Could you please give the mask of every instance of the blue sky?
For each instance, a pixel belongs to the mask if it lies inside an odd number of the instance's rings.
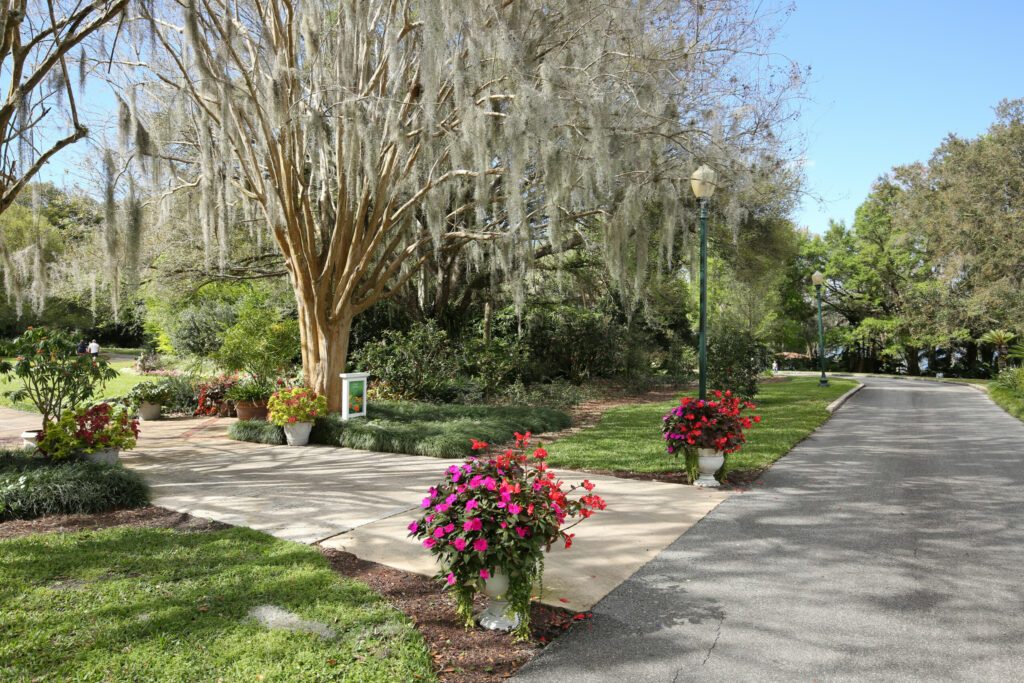
[[[776,51],[813,70],[797,128],[804,137],[808,191],[824,201],[805,199],[795,218],[798,224],[821,233],[830,217],[851,223],[855,210],[869,192],[872,181],[893,166],[925,159],[950,131],[969,138],[983,132],[994,119],[993,107],[1003,98],[1024,98],[1024,1],[982,0],[975,2],[876,0],[798,0],[795,11],[785,22],[775,45]]]

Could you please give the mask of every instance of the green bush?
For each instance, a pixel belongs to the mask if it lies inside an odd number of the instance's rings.
[[[754,398],[758,390],[758,379],[771,365],[771,355],[770,350],[750,332],[739,325],[718,325],[711,328],[708,341],[708,389],[731,390],[738,395],[748,399]]]
[[[217,361],[226,369],[232,371],[246,371],[256,382],[269,386],[277,376],[290,366],[300,354],[299,330],[297,319],[283,319],[280,313],[259,296],[251,295],[244,299],[239,308],[237,321],[224,333],[224,341],[216,356]]]
[[[344,423],[337,414],[316,420],[310,436],[310,443],[340,446],[383,452],[410,454],[444,458],[461,458],[471,454],[471,438],[500,443],[509,442],[516,431],[548,432],[563,429],[572,423],[566,414],[553,409],[491,406],[439,405],[423,403],[387,401],[370,403],[367,419],[354,419]],[[235,439],[275,445],[284,444],[283,429],[269,423],[238,421],[229,430],[229,436]]]
[[[171,376],[164,379],[159,382],[165,392],[166,398],[164,405],[168,412],[175,413],[185,413],[192,414],[196,409],[198,402],[198,394],[195,380],[191,377],[185,376]]]
[[[236,304],[223,301],[204,301],[186,307],[178,312],[166,330],[167,336],[175,352],[194,355],[204,358],[211,358],[223,345],[225,332],[236,322],[237,316]]]
[[[0,520],[30,519],[45,515],[64,514],[98,513],[118,509],[139,507],[149,503],[149,490],[139,475],[118,465],[108,465],[77,460],[57,463],[19,451],[0,451]]]
[[[1024,367],[1018,368],[1008,368],[999,373],[994,382],[997,387],[1010,391],[1024,397]]]
[[[459,393],[456,387],[459,373],[459,365],[447,333],[437,327],[436,323],[431,322],[415,325],[407,332],[388,330],[378,340],[365,344],[355,358],[357,367],[369,373],[382,384],[382,388],[388,398],[404,400],[423,400],[450,401]]]

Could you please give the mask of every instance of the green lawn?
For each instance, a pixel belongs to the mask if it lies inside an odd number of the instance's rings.
[[[316,550],[246,529],[187,533],[152,529],[111,529],[102,531],[38,535],[0,542],[0,681],[332,681],[377,682],[434,680],[427,647],[409,620],[363,584],[336,576]],[[313,633],[270,630],[249,617],[251,609],[269,604],[328,626],[335,635],[325,638]]]
[[[111,398],[124,395],[134,386],[143,382],[159,380],[160,377],[143,376],[136,374],[133,370],[133,361],[125,360],[112,362],[110,366],[119,371],[118,377],[106,383],[98,395],[97,399]],[[20,380],[11,376],[4,378],[0,375],[0,406],[35,412],[34,408],[30,403],[23,401],[15,403],[5,393],[17,390],[22,384]]]
[[[597,426],[556,442],[550,448],[549,463],[553,466],[576,469],[613,470],[652,473],[683,471],[683,460],[666,454],[661,432],[662,416],[678,403],[669,402],[612,409],[605,413]],[[833,379],[829,387],[817,387],[818,378],[796,377],[782,382],[763,384],[756,400],[757,408],[754,412],[762,416],[762,422],[749,431],[748,442],[740,452],[727,457],[725,472],[766,468],[830,417],[825,408],[831,402],[856,385],[854,381]]]
[[[993,384],[989,384],[989,394],[993,401],[1010,414],[1019,419],[1024,420],[1024,396],[1010,389]]]

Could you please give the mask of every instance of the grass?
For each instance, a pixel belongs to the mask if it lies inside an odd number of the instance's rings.
[[[641,473],[659,473],[683,471],[683,460],[666,454],[661,433],[661,417],[678,403],[674,402],[644,404],[614,409],[605,413],[597,426],[560,440],[551,447],[548,460],[551,466],[576,469],[631,471]],[[785,381],[763,384],[755,403],[763,421],[748,432],[748,441],[743,449],[727,458],[724,475],[734,471],[763,469],[771,464],[818,427],[829,417],[825,406],[856,385],[854,381],[833,379],[828,388],[817,387],[818,378],[798,377]]]
[[[995,403],[1001,407],[1009,414],[1019,419],[1024,420],[1024,396],[1010,389],[993,383],[989,385],[989,395]]]
[[[334,445],[384,452],[424,455],[442,458],[459,458],[471,455],[471,438],[498,443],[509,441],[515,431],[543,432],[560,430],[570,425],[570,419],[564,412],[546,408],[491,406],[444,405],[408,402],[374,402],[369,405],[367,419],[358,418],[344,423],[336,415],[318,421],[311,435],[311,443]],[[230,428],[229,434],[232,438],[271,444],[284,444],[283,430],[271,424],[238,422]]]
[[[21,451],[0,451],[0,521],[11,519],[29,519],[50,514],[94,513],[117,509],[138,507],[149,503],[148,488],[137,473],[128,470],[119,465],[107,465],[76,460],[62,463],[53,463],[38,457],[32,457]]]
[[[408,619],[362,583],[336,576],[315,549],[245,529],[183,533],[170,530],[122,528],[91,532],[38,535],[0,542],[0,599],[5,606],[0,624],[0,681],[30,681],[324,681],[380,682],[434,680],[427,647]],[[310,633],[268,629],[248,617],[250,609],[270,604],[327,625],[336,634],[330,639]]]
[[[143,376],[134,373],[132,360],[110,362],[111,367],[119,371],[118,377],[106,383],[98,393],[96,399],[101,400],[122,396],[130,391],[132,387],[143,382],[160,380],[160,377]],[[21,380],[12,376],[4,377],[0,375],[0,406],[31,412],[36,412],[35,407],[27,401],[13,402],[5,393],[20,389],[22,385]]]

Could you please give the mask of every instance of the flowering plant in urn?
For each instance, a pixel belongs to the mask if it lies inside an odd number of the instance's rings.
[[[310,389],[302,387],[284,389],[273,393],[268,402],[269,417],[271,422],[279,426],[305,422],[314,422],[316,418],[327,414],[327,402],[325,397]]]
[[[663,417],[663,436],[668,454],[677,455],[681,452],[685,454],[686,469],[692,482],[696,482],[699,468],[697,449],[709,449],[724,455],[738,451],[746,441],[745,431],[762,420],[759,415],[747,416],[743,412],[757,408],[753,403],[739,399],[729,391],[714,391],[714,400],[703,400],[686,397],[680,398],[680,404]]]
[[[409,525],[410,535],[422,540],[422,544],[436,556],[440,564],[438,578],[455,594],[459,614],[470,628],[473,623],[473,597],[498,570],[508,578],[508,611],[518,622],[513,631],[518,639],[526,639],[529,634],[529,605],[533,583],[543,574],[543,551],[558,541],[571,548],[574,535],[568,530],[606,505],[602,498],[592,493],[595,485],[586,480],[577,485],[567,486],[546,465],[547,452],[542,446],[530,451],[528,432],[516,435],[516,446],[496,455],[488,452],[488,444],[474,440],[472,448],[480,454],[460,464],[448,467],[444,479],[431,488],[422,502],[423,515]],[[578,490],[582,495],[571,497]]]

